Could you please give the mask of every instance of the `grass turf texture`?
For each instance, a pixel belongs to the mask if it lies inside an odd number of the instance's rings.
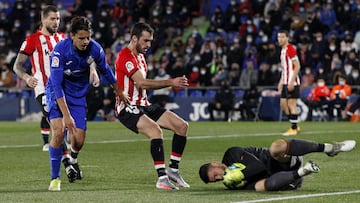
[[[307,199],[287,199],[273,202],[343,202],[358,202],[360,186],[359,170],[360,166],[359,146],[349,153],[340,153],[337,157],[331,158],[322,153],[310,154],[304,157],[304,161],[313,160],[320,165],[321,170],[319,174],[315,174],[305,177],[302,189],[295,191],[260,193],[249,191],[230,191],[225,189],[222,183],[203,184],[198,176],[198,169],[201,164],[214,160],[221,161],[224,150],[233,145],[268,147],[271,142],[278,138],[285,138],[280,134],[290,126],[287,122],[191,122],[188,143],[180,167],[184,178],[192,187],[176,191],[163,191],[155,189],[156,175],[151,159],[149,142],[144,136],[134,134],[116,122],[88,122],[88,132],[85,145],[79,156],[79,162],[84,174],[84,179],[75,183],[69,183],[66,177],[63,165],[61,169],[62,181],[62,192],[51,192],[47,191],[50,175],[48,153],[41,151],[41,138],[39,134],[38,123],[0,122],[0,184],[0,202],[168,202],[236,202],[267,199],[289,197],[305,195]],[[300,124],[302,130],[298,138],[310,139],[322,142],[339,141],[347,139],[354,139],[360,144],[360,127],[359,123],[335,122],[306,122]],[[172,134],[165,130],[165,155],[167,163],[170,155]],[[356,191],[349,194],[325,195],[348,191]],[[316,194],[325,194],[317,197]]]

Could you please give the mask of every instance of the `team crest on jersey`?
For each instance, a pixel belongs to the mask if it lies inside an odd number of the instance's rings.
[[[131,61],[127,61],[129,62],[126,62],[125,66],[128,71],[129,72],[134,69],[134,66],[132,62]]]
[[[51,66],[54,67],[59,67],[59,58],[58,57],[54,57],[52,58],[52,62]]]
[[[89,56],[87,60],[87,63],[90,64],[94,62],[94,60],[92,56]]]

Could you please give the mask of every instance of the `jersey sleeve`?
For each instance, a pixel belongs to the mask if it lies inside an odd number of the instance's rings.
[[[29,56],[34,52],[35,48],[35,44],[36,44],[34,35],[31,35],[27,37],[23,42],[20,48],[19,52],[21,53]]]
[[[130,78],[138,69],[137,64],[133,57],[132,57],[130,52],[124,52],[119,54],[119,59],[116,64],[116,67],[118,71],[123,72],[123,74]]]
[[[106,59],[105,54],[103,49],[100,45],[95,42],[93,42],[95,46],[94,47],[95,62],[99,71],[105,78],[110,84],[112,84],[116,82],[115,76],[110,66],[106,63]]]
[[[297,60],[297,52],[295,47],[291,45],[289,45],[287,51],[287,55],[288,55],[291,60],[292,58],[292,60],[296,57]]]

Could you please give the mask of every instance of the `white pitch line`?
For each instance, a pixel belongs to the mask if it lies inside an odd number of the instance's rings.
[[[264,199],[250,200],[245,201],[231,202],[234,203],[250,203],[267,202],[276,201],[294,199],[300,199],[316,197],[330,196],[339,195],[351,194],[360,193],[360,190],[356,190],[352,191],[335,192],[329,193],[321,193],[313,194],[301,195],[289,196],[273,198]]]
[[[250,134],[237,134],[221,135],[201,136],[188,136],[188,140],[192,140],[211,139],[226,138],[247,137],[262,136],[279,136],[282,134],[278,133],[254,133]],[[143,138],[145,139],[136,139],[116,140],[92,141],[89,141],[85,143],[87,144],[99,144],[120,143],[124,143],[141,142],[148,141],[148,139]],[[313,131],[301,132],[301,134],[318,134],[322,133],[331,134],[360,132],[360,130],[343,130],[341,131]],[[43,146],[39,144],[33,144],[31,145],[0,145],[0,149],[11,148],[25,148],[36,147]],[[164,137],[164,140],[170,140],[173,138],[169,137]]]

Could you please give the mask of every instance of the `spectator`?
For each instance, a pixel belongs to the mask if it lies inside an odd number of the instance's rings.
[[[224,111],[225,115],[224,119],[222,120],[226,121],[229,120],[229,112],[233,109],[234,103],[234,95],[233,91],[230,87],[228,83],[226,81],[222,81],[220,89],[218,90],[217,91],[213,102],[210,102],[208,105],[208,109],[210,116],[210,120],[213,121],[215,120],[214,117],[213,111],[215,110],[220,111],[218,110]]]
[[[306,98],[305,102],[309,108],[309,109],[306,121],[312,121],[313,115],[313,109],[319,108],[322,110],[326,110],[329,116],[329,109],[330,90],[326,85],[324,78],[318,78],[317,81],[317,86],[313,88],[309,94]]]
[[[240,77],[240,73],[241,73],[239,64],[237,63],[232,63],[230,67],[230,70],[228,76],[229,85],[232,86],[238,86]]]
[[[153,95],[150,99],[150,101],[152,104],[156,104],[164,108],[165,108],[166,104],[169,100],[169,94],[171,90],[170,86],[166,88],[158,89],[153,91]],[[166,80],[170,79],[170,75],[166,73],[166,71],[164,67],[160,67],[157,74],[154,78],[154,80]]]
[[[245,69],[243,69],[240,76],[240,80],[239,85],[240,89],[245,90],[250,90],[252,86],[256,86],[258,79],[258,74],[256,69],[255,68],[252,60],[248,60],[246,63]]]
[[[352,86],[360,86],[359,68],[354,68],[351,70],[351,74],[347,77],[346,81],[348,82],[346,83]]]
[[[302,77],[301,90],[303,90],[307,88],[307,87],[311,87],[313,84],[315,80],[315,77],[313,73],[312,72],[311,68],[308,65],[306,68],[305,66],[305,70],[304,73]]]
[[[271,86],[275,85],[273,79],[273,73],[271,72],[270,65],[266,62],[262,62],[260,65],[258,73],[258,80],[257,85],[260,86]]]
[[[6,60],[6,56],[2,54],[0,56],[0,87],[5,87],[10,88],[8,87],[13,87],[16,85],[15,80],[14,74],[12,70],[9,68],[5,61]]]
[[[345,108],[347,104],[347,102],[351,94],[352,90],[352,88],[347,84],[346,83],[346,77],[343,75],[339,75],[338,78],[338,84],[333,87],[330,94],[331,105],[330,106],[330,118],[333,119],[336,117],[333,114],[334,110],[336,110],[337,116],[336,114],[338,120],[342,120],[342,112]]]

